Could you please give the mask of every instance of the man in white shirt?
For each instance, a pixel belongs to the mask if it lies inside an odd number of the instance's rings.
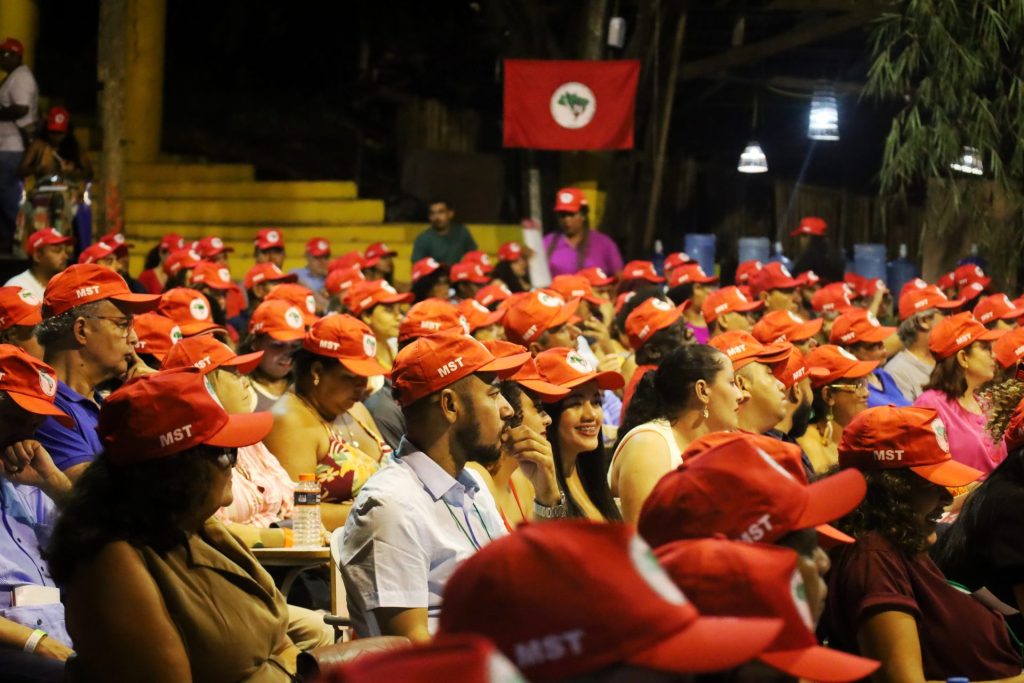
[[[52,278],[66,268],[68,260],[68,248],[73,239],[52,228],[35,231],[26,241],[24,247],[29,259],[29,266],[27,270],[12,277],[6,282],[4,286],[18,286],[34,294],[38,300],[43,301],[46,286]]]
[[[394,463],[374,474],[360,490],[341,535],[340,561],[355,627],[361,635],[403,635],[415,641],[427,641],[436,629],[444,584],[460,562],[489,542],[507,533],[496,504],[488,490],[463,467],[470,460],[486,463],[499,459],[503,443],[522,464],[536,491],[536,515],[542,518],[564,515],[564,504],[555,479],[550,450],[533,446],[543,437],[522,426],[509,430],[506,426],[514,411],[498,390],[497,378],[515,372],[530,356],[525,352],[496,359],[480,342],[457,331],[450,330],[418,339],[397,354],[392,373],[395,398],[402,406],[407,430]]]
[[[13,38],[7,38],[0,43],[0,68],[8,74],[0,87],[0,253],[11,253],[21,192],[17,170],[25,149],[25,140],[32,132],[31,128],[38,118],[38,89],[35,79],[28,67],[22,64],[24,49],[21,42]]]

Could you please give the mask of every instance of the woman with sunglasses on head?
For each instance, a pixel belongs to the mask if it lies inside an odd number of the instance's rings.
[[[231,500],[231,481],[238,448],[258,442],[271,429],[272,417],[266,413],[228,415],[215,399],[198,370],[174,370],[143,376],[109,395],[100,412],[98,432],[104,451],[79,479],[53,534],[47,557],[52,577],[64,588],[67,624],[76,646],[76,664],[82,680],[141,681],[155,682],[292,681],[297,650],[287,635],[288,611],[284,598],[257,560],[213,515]]]

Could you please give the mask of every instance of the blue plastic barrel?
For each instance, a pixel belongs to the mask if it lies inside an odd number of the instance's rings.
[[[770,249],[770,240],[766,237],[743,237],[738,239],[738,263],[743,263],[750,260],[757,260],[767,264],[771,256]]]
[[[715,273],[716,237],[714,234],[693,233],[686,233],[684,237],[684,251],[692,258],[699,262],[703,270],[707,273]]]
[[[881,279],[885,281],[887,274],[886,262],[887,258],[886,246],[882,244],[870,243],[854,244],[854,271],[863,277],[870,279]]]
[[[896,297],[902,290],[904,284],[919,276],[919,271],[917,265],[905,258],[898,258],[889,262],[887,270],[887,285],[890,291],[896,293]]]

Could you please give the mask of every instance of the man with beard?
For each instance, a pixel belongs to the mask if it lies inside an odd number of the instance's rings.
[[[799,349],[794,346],[786,363],[777,365],[773,375],[784,384],[786,395],[786,415],[774,428],[766,431],[765,435],[799,446],[796,440],[805,433],[812,414],[812,398],[811,377],[824,372],[822,368],[812,368],[807,365],[804,356]],[[801,449],[802,461],[805,470],[810,478],[814,471],[810,459]]]
[[[493,497],[463,466],[470,460],[485,464],[498,460],[504,442],[521,462],[539,465],[523,469],[535,487],[537,504],[550,512],[543,517],[555,517],[561,500],[548,450],[540,447],[543,437],[525,427],[507,428],[514,411],[499,391],[498,378],[512,375],[530,356],[526,352],[496,359],[480,342],[454,329],[417,339],[398,353],[392,372],[393,391],[406,419],[406,434],[397,453],[396,462],[372,475],[356,497],[341,536],[340,562],[355,628],[362,635],[401,635],[416,641],[429,641],[437,625],[444,585],[459,563],[487,543],[507,533]]]

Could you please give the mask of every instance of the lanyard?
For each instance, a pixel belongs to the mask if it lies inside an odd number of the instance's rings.
[[[481,545],[473,533],[472,526],[469,519],[466,515],[466,510],[463,506],[463,513],[466,524],[465,528],[454,513],[448,502],[442,498],[442,500],[454,521],[459,529],[475,549],[479,550]],[[493,540],[479,510],[474,501],[473,507],[489,541]]]

